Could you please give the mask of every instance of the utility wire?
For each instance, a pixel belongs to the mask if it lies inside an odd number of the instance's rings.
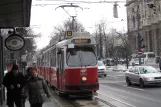
[[[94,2],[90,1],[67,1],[63,0],[65,1],[60,0],[62,3],[58,4],[50,4],[52,3],[48,4],[36,4],[32,6],[42,6],[43,7],[49,5],[60,5],[66,3],[80,4],[81,3],[90,4],[103,3],[126,3],[126,1],[98,1]],[[48,0],[38,0],[41,1],[50,1]],[[56,0],[56,1],[60,1],[58,0]],[[49,0],[51,1],[53,1],[51,0]],[[54,2],[55,0],[53,0]]]
[[[63,19],[66,15],[66,13],[65,13],[62,18],[59,22],[58,24],[59,26],[59,24]],[[66,11],[69,11],[70,7],[69,9]]]

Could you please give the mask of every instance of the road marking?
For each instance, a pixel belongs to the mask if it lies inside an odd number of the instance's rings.
[[[117,75],[117,77],[124,77],[126,75]]]
[[[118,78],[120,77],[115,76],[107,75],[107,77]]]
[[[146,91],[143,89],[141,89],[133,87],[129,87],[126,85],[121,85],[123,86],[131,89],[135,89],[141,91]]]
[[[125,91],[114,88],[104,85],[101,84],[101,86],[107,89],[111,89],[117,91],[127,94],[129,94],[133,96],[140,97],[140,98],[143,97],[145,99],[153,101],[158,102],[160,103],[161,101],[159,100],[155,100],[155,99],[142,96],[138,96],[137,94],[133,94],[127,91]]]
[[[111,99],[121,103],[131,107],[137,107],[135,106],[134,106],[125,102],[122,101],[111,97],[107,96],[100,92],[98,92],[98,94],[102,94],[101,95]]]
[[[115,83],[119,83],[117,84],[121,83],[124,83],[126,81],[109,81],[103,80],[99,80],[99,83],[108,83],[106,84]]]

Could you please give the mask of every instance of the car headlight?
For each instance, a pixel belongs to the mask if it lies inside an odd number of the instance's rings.
[[[82,82],[88,81],[87,80],[87,78],[86,77],[82,77]]]
[[[148,77],[150,78],[146,78],[145,77],[146,81],[151,81],[155,79],[152,77]]]

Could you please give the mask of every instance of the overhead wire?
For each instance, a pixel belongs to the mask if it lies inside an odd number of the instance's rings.
[[[58,23],[58,26],[59,24],[63,19],[66,15],[66,12]],[[70,7],[69,9],[66,11],[69,11]]]
[[[59,0],[37,0],[40,1],[50,1],[57,2],[55,1],[60,1],[63,3],[57,4],[50,4],[52,3],[48,4],[37,4],[33,6],[40,6],[53,5],[60,5],[66,3],[70,3],[79,4],[83,3],[88,4],[101,3],[126,3],[126,1],[104,1],[106,0],[102,1],[94,1],[96,2],[90,1],[74,1],[76,0],[72,1],[68,1],[64,0],[65,1]]]

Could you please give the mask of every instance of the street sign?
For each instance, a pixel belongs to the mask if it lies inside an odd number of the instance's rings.
[[[142,50],[138,50],[138,54],[141,55],[142,54]]]
[[[5,39],[5,44],[6,48],[13,51],[17,51],[23,48],[25,44],[25,41],[23,37],[17,34],[12,34]]]

